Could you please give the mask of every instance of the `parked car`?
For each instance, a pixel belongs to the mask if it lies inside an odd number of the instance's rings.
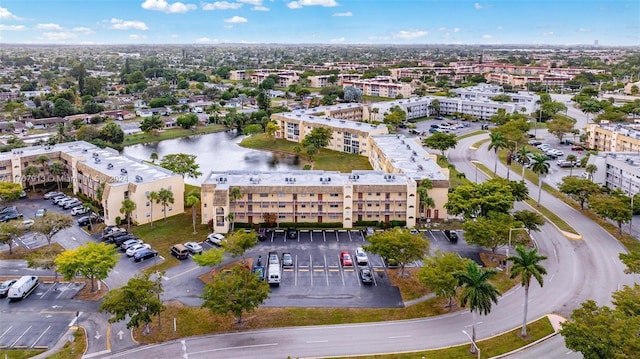
[[[106,227],[105,227],[102,232],[102,240],[107,240],[111,237],[116,233],[123,232],[127,232],[125,228],[121,228],[116,226],[110,225]]]
[[[119,236],[112,238],[112,241],[115,246],[120,246],[125,242],[132,239],[140,239],[133,234],[128,233],[121,236]]]
[[[13,279],[2,282],[0,285],[0,298],[2,298],[7,297],[9,289],[17,280],[16,279]]]
[[[17,207],[13,206],[9,207],[5,207],[0,210],[0,216],[1,216],[10,212],[17,212]]]
[[[264,228],[262,227],[257,229],[259,230],[257,231],[258,235],[258,240],[263,241],[267,239],[267,235],[268,233],[267,228]]]
[[[23,220],[22,223],[23,227],[28,229],[29,228],[35,223],[35,220],[31,219],[25,219],[27,220]]]
[[[292,239],[296,239],[298,234],[297,229],[295,228],[288,228],[286,232],[287,236],[287,238]]]
[[[128,248],[125,253],[126,253],[127,256],[130,257],[134,256],[135,254],[136,253],[143,250],[151,249],[151,247],[149,244],[143,243],[139,243],[141,244],[136,244]]]
[[[290,253],[286,252],[282,254],[282,266],[285,267],[293,267],[294,264],[292,255]]]
[[[225,236],[221,234],[217,233],[212,233],[207,236],[207,241],[216,246],[221,246],[225,240]]]
[[[415,235],[419,235],[420,233],[418,229],[412,228],[414,229],[410,229],[410,234]]]
[[[158,252],[152,249],[145,249],[135,253],[133,256],[135,262],[138,262],[158,256]]]
[[[264,281],[264,275],[265,271],[263,266],[255,266],[252,268],[252,272],[258,277],[260,281]]]
[[[86,226],[92,223],[94,224],[103,222],[103,219],[97,214],[92,212],[92,213],[86,216],[79,218],[77,222],[79,226]]]
[[[562,168],[571,167],[576,167],[580,165],[579,161],[572,161],[562,160],[558,160],[557,163],[558,166]]]
[[[70,213],[73,217],[74,216],[87,213],[89,210],[89,208],[81,205],[72,208]]]
[[[458,235],[456,231],[445,230],[444,232],[445,236],[450,240],[448,241],[456,242],[458,239]]]
[[[66,210],[71,209],[75,207],[82,206],[82,202],[79,200],[72,200],[74,201],[65,202],[65,203],[62,207]]]
[[[189,249],[182,244],[176,244],[172,246],[170,250],[170,254],[180,260],[189,258],[190,253]]]
[[[368,262],[368,257],[363,248],[361,247],[357,247],[355,253],[356,263],[359,265],[368,265],[369,261]]]
[[[58,201],[56,204],[60,207],[64,207],[65,204],[71,202],[77,201],[77,199],[72,197],[68,197]]]
[[[582,146],[576,145],[575,145],[571,147],[571,150],[574,151],[582,151],[584,150]]]
[[[369,284],[374,282],[372,270],[365,268],[359,271],[361,281],[363,282],[361,283],[365,283]]]
[[[188,251],[192,254],[201,254],[203,251],[203,247],[199,244],[195,242],[188,242],[183,245],[188,249]]]
[[[37,218],[44,217],[45,213],[46,215],[47,210],[43,208],[36,210],[34,217]]]
[[[23,214],[16,211],[10,211],[0,216],[0,222],[7,222],[12,220],[16,220],[23,217]]]
[[[373,235],[375,232],[374,228],[372,227],[367,227],[364,232],[364,235],[367,236]]]
[[[351,256],[348,251],[342,251],[340,254],[340,259],[342,266],[353,266],[353,262]]]
[[[61,195],[57,195],[51,198],[52,199],[52,203],[57,204],[61,201],[71,198],[63,194],[59,194]]]
[[[51,191],[44,194],[44,196],[45,199],[50,199],[54,197],[62,194],[62,193],[55,191]]]
[[[137,239],[130,239],[122,243],[121,246],[120,245],[122,251],[125,251],[130,247],[137,244],[142,244],[143,242],[142,240],[135,238]]]

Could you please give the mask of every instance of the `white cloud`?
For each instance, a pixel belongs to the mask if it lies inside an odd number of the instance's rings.
[[[340,37],[340,38],[331,39],[330,42],[331,43],[343,43],[345,42],[345,38],[344,37]]]
[[[288,3],[287,6],[291,9],[297,9],[301,8],[305,6],[315,6],[330,7],[334,7],[340,5],[334,0],[296,0],[298,1],[293,1]]]
[[[132,29],[145,31],[149,29],[147,25],[143,22],[139,21],[127,21],[120,19],[113,18],[108,22],[112,24],[110,27],[112,29],[123,30],[127,30]]]
[[[44,32],[43,35],[47,40],[54,41],[62,41],[72,39],[77,37],[77,35],[73,33],[69,32],[61,31],[57,31],[59,32]]]
[[[353,14],[349,11],[345,12],[341,12],[335,13],[331,16],[338,17],[351,17],[352,15]]]
[[[474,2],[474,7],[476,10],[480,10],[481,9],[486,8],[486,6],[482,5],[481,4],[476,2],[475,4]]]
[[[485,39],[490,39],[494,38],[491,36],[493,35],[486,34],[482,35],[482,38]]]
[[[388,36],[378,36],[374,35],[367,38],[370,40],[388,40],[391,38]]]
[[[428,33],[427,31],[419,30],[407,31],[403,30],[398,32],[393,35],[394,38],[405,39],[414,39],[426,36]]]
[[[456,27],[454,28],[441,27],[437,30],[441,32],[452,33],[457,33],[461,30],[460,29]]]
[[[261,6],[262,4],[262,0],[236,0],[240,3],[242,3],[257,6]]]
[[[131,34],[127,37],[130,39],[135,40],[145,39],[148,37],[145,35],[135,34]]]
[[[545,32],[544,31],[543,36],[553,36],[554,34],[555,33],[551,31],[549,32]]]
[[[62,30],[62,28],[59,24],[51,23],[47,23],[43,24],[37,24],[36,29],[41,30]]]
[[[180,37],[181,36],[177,34],[173,34],[169,36],[174,39],[175,39]]]
[[[94,31],[91,29],[87,27],[74,27],[72,30],[75,32],[77,32],[85,34],[92,34]]]
[[[251,8],[251,10],[256,11],[270,11],[270,9],[262,5],[257,5],[259,6],[255,6]]]
[[[590,32],[591,30],[587,28],[579,28],[578,31],[581,32]]]
[[[27,27],[23,25],[8,25],[0,24],[0,30],[5,31],[22,31],[27,30]]]
[[[229,23],[245,23],[249,21],[246,18],[238,16],[234,16],[232,17],[224,20],[224,22]]]
[[[195,40],[196,43],[209,43],[213,41],[210,38],[206,37],[202,37]]]
[[[11,13],[7,8],[1,7],[0,8],[0,19],[5,20],[20,20],[20,18]]]
[[[150,10],[159,11],[167,13],[184,13],[190,10],[194,10],[197,8],[196,5],[190,4],[185,4],[181,2],[168,3],[166,0],[145,0],[141,5],[142,9]]]
[[[241,8],[244,5],[240,3],[235,3],[224,1],[216,1],[218,2],[210,3],[201,2],[201,7],[202,9],[207,11],[212,10],[233,10]]]

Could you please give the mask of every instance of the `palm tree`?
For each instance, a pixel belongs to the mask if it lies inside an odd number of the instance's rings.
[[[507,261],[512,261],[511,273],[510,277],[513,279],[520,275],[522,285],[525,293],[524,301],[524,315],[521,336],[526,338],[527,334],[527,329],[526,325],[527,321],[528,301],[528,295],[532,277],[543,287],[543,278],[541,277],[547,273],[545,267],[544,267],[538,263],[548,258],[538,254],[536,247],[529,250],[522,246],[517,246],[516,248],[517,256],[511,256],[507,258]]]
[[[469,261],[466,271],[460,271],[453,274],[458,281],[462,289],[460,298],[460,302],[463,307],[468,304],[473,316],[472,333],[472,340],[471,353],[477,352],[473,344],[476,340],[476,332],[475,330],[477,318],[477,314],[482,314],[486,315],[490,313],[492,302],[497,304],[499,292],[488,280],[498,272],[494,269],[488,269],[484,270],[479,268],[475,262]]]
[[[64,172],[64,166],[61,162],[57,161],[52,163],[49,167],[49,172],[50,174],[55,176],[56,182],[58,186],[58,191],[61,191],[61,176]]]
[[[507,147],[508,143],[505,137],[500,133],[491,133],[490,135],[490,139],[489,150],[493,149],[496,155],[495,159],[494,172],[494,176],[495,176],[497,172],[498,156],[498,152],[499,150]]]
[[[131,217],[131,215],[136,208],[136,203],[131,200],[127,198],[122,201],[122,205],[120,209],[120,213],[125,214],[127,221],[127,230],[130,231]]]
[[[572,172],[574,165],[574,164],[577,160],[577,158],[574,154],[570,154],[566,156],[566,161],[568,161],[571,163],[570,170],[570,176],[572,176]]]
[[[589,114],[595,114],[601,111],[602,109],[601,105],[597,101],[592,99],[588,99],[579,103],[579,105],[582,111],[586,115],[587,119],[587,125],[589,121]]]
[[[152,163],[155,163],[156,159],[157,161],[159,157],[157,153],[156,152],[152,152],[150,155],[150,159],[152,160]]]
[[[153,206],[154,202],[158,203],[159,196],[158,192],[154,191],[150,191],[146,196],[146,197],[150,203],[150,227],[153,227]]]
[[[26,176],[26,183],[27,185],[31,184],[32,188],[32,192],[35,192],[35,183],[36,177],[39,173],[39,169],[35,166],[31,165],[26,167],[24,171],[24,175]]]
[[[42,169],[44,173],[44,183],[46,186],[48,174],[47,173],[47,169],[45,165],[51,161],[49,157],[45,154],[42,154],[37,157],[35,161],[38,165],[42,166]]]
[[[538,175],[539,194],[538,197],[537,206],[540,206],[542,179],[544,174],[545,176],[549,171],[550,164],[545,161],[549,158],[543,154],[535,154],[533,158],[533,162],[531,166],[531,170]]]
[[[428,191],[433,188],[433,184],[431,180],[427,179],[420,180],[417,190],[419,200],[421,217],[425,217],[424,215],[425,207],[431,208],[434,201],[431,197],[429,197]]]
[[[597,166],[594,164],[589,164],[585,167],[585,171],[589,176],[589,180],[593,181],[593,175],[597,170]]]
[[[522,166],[522,171],[521,176],[523,182],[525,179],[525,164],[530,162],[530,160],[528,156],[531,152],[527,147],[525,144],[521,149],[516,152],[519,156],[520,162]]]
[[[185,200],[186,205],[191,207],[192,209],[193,234],[196,234],[196,224],[197,206],[200,205],[201,201],[200,195],[200,191],[196,189],[190,191],[187,196]]]
[[[232,187],[229,193],[229,199],[233,204],[233,210],[228,217],[232,224],[232,228],[231,231],[233,231],[235,222],[234,220],[235,216],[235,204],[237,200],[242,198],[244,196],[243,195],[238,187]]]
[[[170,190],[166,189],[162,189],[158,192],[158,196],[157,203],[161,203],[163,207],[164,218],[164,222],[166,222],[166,208],[168,204],[172,204],[174,203],[174,199],[173,192]]]

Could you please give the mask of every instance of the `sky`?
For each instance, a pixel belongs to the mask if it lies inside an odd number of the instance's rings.
[[[443,0],[226,0],[220,1],[174,0],[0,0],[0,43],[59,44],[204,44],[237,43],[328,44],[474,44],[497,45],[504,44],[563,45],[593,45],[596,40],[600,46],[640,46],[640,0],[505,0],[493,1]]]

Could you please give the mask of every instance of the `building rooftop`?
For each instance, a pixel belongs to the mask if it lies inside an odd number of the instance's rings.
[[[317,109],[311,109],[309,110],[298,110],[294,112],[282,113],[278,113],[277,115],[288,119],[301,120],[315,124],[324,125],[336,128],[343,128],[367,132],[387,127],[383,124],[377,125],[367,123],[343,120],[325,117],[320,117],[307,114],[308,113],[317,113]]]
[[[426,178],[433,180],[448,180],[447,176],[441,172],[441,168],[415,139],[406,138],[402,135],[376,135],[371,137],[383,154],[393,165],[397,169],[416,180]]]

